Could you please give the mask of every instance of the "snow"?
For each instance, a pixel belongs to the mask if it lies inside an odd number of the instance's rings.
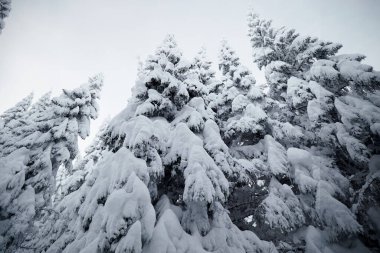
[[[353,96],[345,96],[336,100],[335,105],[336,108],[341,117],[341,120],[348,129],[353,129],[359,127],[363,127],[363,123],[367,124],[370,128],[373,134],[377,134],[378,135],[380,119],[380,108],[369,101],[363,100]],[[361,122],[361,120],[365,122]]]
[[[268,119],[268,124],[269,122],[271,129],[272,127],[272,134],[275,139],[287,142],[288,143],[299,143],[304,137],[302,130],[299,126],[295,126],[291,124],[288,122],[281,122],[276,120],[270,119]]]
[[[26,165],[29,159],[29,151],[25,148],[21,148],[4,157],[0,158],[0,166],[2,174],[0,181],[0,204],[2,212],[2,217],[10,217],[7,219],[2,219],[1,223],[2,227],[0,231],[0,251],[5,251],[7,244],[16,244],[20,243],[17,238],[20,238],[24,232],[28,229],[30,221],[32,220],[35,214],[35,190],[30,186],[25,186],[25,176],[27,167]]]
[[[281,174],[285,174],[288,172],[287,159],[286,149],[279,143],[274,140],[270,135],[266,135],[264,138],[265,148],[268,156],[267,160],[269,167],[269,168],[274,175]]]
[[[165,159],[166,164],[169,164],[177,160],[178,156],[181,160],[180,168],[184,169],[185,183],[185,187],[183,195],[185,200],[190,201],[201,201],[212,202],[214,199],[225,200],[225,195],[228,194],[228,182],[221,171],[212,159],[203,148],[203,141],[198,137],[194,135],[184,123],[180,123],[176,127],[167,145],[171,147]]]
[[[289,77],[288,73],[290,72],[291,66],[288,64],[282,61],[273,61],[267,65],[265,69],[265,75],[267,80],[270,85],[273,85],[274,89],[272,89],[276,92],[281,92],[282,88],[286,88],[286,84]]]
[[[317,122],[320,120],[324,113],[324,111],[321,107],[321,105],[318,101],[314,99],[314,100],[309,101],[307,107],[307,111],[309,119],[312,122]]]
[[[247,95],[248,98],[254,100],[260,99],[263,98],[264,95],[262,90],[259,87],[255,86],[251,86],[251,87]]]
[[[335,243],[331,244],[324,235],[323,231],[319,229],[312,226],[306,228],[304,233],[303,238],[306,242],[306,246],[305,251],[307,253],[326,253],[324,252],[333,253],[354,253],[358,252],[363,253],[370,253],[371,251],[363,245],[360,241],[356,239],[354,240],[350,239],[341,241],[341,245]]]
[[[344,61],[359,61],[359,62],[366,58],[366,56],[362,54],[342,54],[338,55],[330,57],[330,58],[339,63],[339,62]]]
[[[153,252],[157,253],[164,252],[217,252],[254,252],[260,250],[263,252],[272,253],[276,252],[273,244],[259,240],[253,233],[248,231],[242,232],[237,229],[226,216],[224,212],[219,214],[215,223],[208,234],[203,237],[197,233],[191,235],[185,232],[180,224],[176,215],[172,209],[161,210],[162,214],[158,221],[153,234],[152,239],[148,245],[143,250],[144,253],[149,253]]]
[[[262,121],[260,120],[265,120],[267,117],[266,113],[258,106],[253,104],[249,104],[246,109],[244,115],[251,118],[257,122]]]
[[[338,140],[341,145],[345,147],[348,153],[353,160],[353,161],[357,163],[358,165],[363,166],[367,165],[369,160],[369,152],[366,146],[357,139],[351,136],[347,131],[342,123],[336,123],[336,131],[337,129],[336,135]]]
[[[305,193],[310,192],[314,192],[317,188],[319,182],[323,181],[325,188],[329,190],[332,195],[344,196],[348,190],[349,183],[347,179],[341,175],[335,166],[332,160],[327,157],[314,155],[308,151],[300,149],[294,148],[289,148],[287,151],[288,160],[292,166],[295,179],[300,188],[301,191]]]
[[[48,212],[52,204],[52,198],[55,188],[55,181],[58,168],[62,165],[70,171],[72,161],[78,153],[77,136],[85,137],[89,132],[89,121],[83,119],[95,118],[97,107],[96,103],[102,84],[102,78],[95,78],[80,87],[71,91],[66,90],[58,97],[51,99],[49,94],[45,95],[34,105],[28,110],[31,98],[29,98],[24,111],[18,119],[13,119],[13,129],[6,134],[1,136],[2,152],[1,156],[5,157],[13,152],[21,152],[26,146],[28,150],[28,157],[24,163],[27,165],[19,175],[19,181],[22,191],[14,197],[11,212],[16,212],[13,219],[14,229],[6,230],[6,236],[17,237],[17,242],[12,243],[10,247],[19,247],[23,245],[34,244],[33,239],[26,231],[32,231],[36,225],[30,221],[36,220],[36,224],[45,217],[44,213]],[[77,122],[87,122],[79,127]],[[13,168],[8,163],[6,168]]]
[[[334,61],[326,60],[317,60],[311,67],[309,71],[309,73],[312,79],[317,81],[323,83],[332,89],[335,90],[340,87],[331,87],[330,82],[336,82],[340,79],[339,73],[340,72],[335,69],[336,66]]]
[[[243,111],[247,106],[249,103],[249,101],[247,97],[241,94],[240,94],[234,98],[232,102],[232,111],[235,112]]]
[[[222,139],[221,140],[220,131],[218,125],[212,120],[207,120],[203,131],[204,140],[206,149],[211,152],[216,151],[227,152],[228,150],[228,146],[224,143]]]
[[[344,195],[343,191],[345,190],[347,184],[346,179],[339,174],[333,172],[334,170],[323,164],[323,160],[319,160],[318,157],[312,156],[309,152],[300,149],[290,148],[288,151],[288,156],[289,160],[296,171],[296,178],[301,190],[305,192],[310,191],[316,191],[316,204],[315,208],[320,219],[326,228],[329,234],[329,240],[336,240],[340,234],[344,234],[348,235],[357,233],[361,231],[361,227],[357,222],[354,216],[346,206],[333,197],[337,194]],[[310,180],[311,186],[307,185]],[[310,178],[309,181],[305,179]]]
[[[149,177],[145,161],[137,158],[127,148],[121,148],[115,153],[110,153],[106,154],[104,159],[99,162],[94,169],[86,179],[87,182],[81,186],[78,190],[68,195],[59,203],[58,207],[63,214],[76,217],[75,210],[78,210],[77,216],[74,227],[68,227],[65,232],[69,234],[74,233],[74,239],[69,243],[64,252],[84,252],[99,248],[107,249],[109,247],[114,250],[118,249],[119,251],[126,248],[141,248],[142,242],[149,240],[152,235],[153,229],[155,222],[155,214],[154,209],[151,203],[149,191],[147,185],[149,181]],[[59,239],[51,247],[52,250],[59,245]],[[78,226],[79,230],[73,230]],[[123,240],[116,239],[123,237]]]
[[[144,249],[144,253],[156,253],[179,252],[190,252],[197,253],[206,252],[195,236],[192,236],[186,233],[179,222],[177,217],[172,210],[168,209],[163,212],[155,227],[152,238],[154,238],[150,242]]]
[[[287,87],[288,85],[287,91],[287,95],[290,101],[292,106],[296,108],[300,107],[301,105],[312,98],[313,98],[311,94],[307,91],[308,86],[309,86],[307,82],[297,78],[293,77],[292,77],[288,80]]]
[[[231,165],[232,161],[232,158],[229,152],[228,146],[224,143],[220,135],[220,131],[218,125],[212,120],[207,120],[204,127],[203,131],[204,145],[205,150],[209,153],[214,160],[217,166],[222,170],[224,174],[230,176],[237,173],[242,172],[237,170]],[[240,173],[241,175],[244,173]]]
[[[322,183],[324,182],[319,182],[317,189],[316,198],[316,210],[319,217],[323,223],[327,228],[329,235],[329,240],[335,241],[339,239],[338,235],[344,234],[347,235],[355,234],[361,232],[361,225],[357,222],[353,213],[343,204],[331,196],[331,194],[325,189],[326,185]]]
[[[33,92],[26,97],[24,98],[14,106],[11,108],[7,110],[0,115],[0,119],[1,117],[5,125],[7,125],[10,121],[19,119],[20,118],[24,115],[30,106],[33,98]]]
[[[228,88],[228,92],[225,98],[227,102],[228,101],[231,101],[235,99],[235,97],[236,97],[240,94],[239,90],[235,87],[234,86],[232,87],[229,89]]]
[[[177,113],[176,118],[171,124],[176,125],[180,122],[185,122],[190,129],[195,132],[200,132],[204,127],[205,120],[214,118],[212,113],[211,112],[207,110],[205,103],[203,99],[199,97],[195,97],[190,100],[187,105],[185,105],[182,109],[182,110]]]
[[[281,185],[276,179],[272,178],[269,187],[269,195],[264,199],[259,208],[264,208],[264,219],[269,225],[271,229],[278,229],[282,232],[289,232],[301,226],[305,221],[305,219],[300,202],[289,186],[285,184]]]

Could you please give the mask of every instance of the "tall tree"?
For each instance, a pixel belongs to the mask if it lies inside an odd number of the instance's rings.
[[[25,242],[34,237],[35,229],[33,222],[42,218],[51,207],[51,199],[55,185],[55,176],[58,169],[61,165],[71,169],[71,162],[78,153],[78,146],[77,142],[78,134],[82,139],[89,135],[89,118],[97,118],[99,92],[102,86],[102,77],[91,78],[88,83],[72,91],[64,90],[61,96],[53,98],[51,102],[45,103],[49,96],[45,96],[32,108],[34,113],[23,115],[22,123],[17,126],[8,137],[7,141],[2,147],[4,169],[6,173],[1,182],[2,193],[1,220],[6,225],[1,234],[3,238],[1,248],[10,252],[23,247],[35,247]],[[16,166],[11,163],[13,158]]]
[[[269,84],[271,88],[269,94],[274,97],[282,96],[283,92],[286,91],[286,81],[291,76],[298,76],[310,68],[315,59],[326,59],[330,56],[334,55],[342,46],[341,44],[320,40],[317,38],[309,36],[301,36],[293,29],[289,29],[282,27],[278,29],[272,26],[272,21],[262,19],[256,14],[251,12],[248,17],[249,36],[253,49],[253,55],[254,61],[260,69],[265,67],[266,75]]]
[[[219,98],[217,116],[219,119],[224,140],[228,144],[233,141],[232,146],[250,145],[256,143],[265,135],[267,115],[262,108],[261,101],[263,103],[264,95],[260,89],[255,86],[255,79],[249,70],[241,64],[239,58],[226,41],[223,41],[219,57],[219,68],[223,75],[224,88]]]
[[[8,109],[0,115],[0,119],[1,118],[3,123],[3,127],[8,125],[12,120],[17,120],[24,116],[25,113],[29,108],[32,102],[33,98],[33,92],[26,97],[22,99],[22,100],[12,107]]]
[[[251,232],[241,231],[232,223],[224,206],[229,192],[229,183],[227,179],[228,175],[246,173],[245,169],[231,166],[225,158],[228,153],[228,149],[221,139],[218,126],[213,120],[213,115],[207,111],[203,95],[203,85],[200,81],[200,77],[191,73],[191,65],[183,57],[177,46],[173,36],[168,36],[154,54],[147,59],[133,90],[133,95],[127,107],[111,121],[105,135],[106,148],[102,153],[102,157],[89,174],[80,188],[66,196],[55,209],[60,213],[61,221],[55,223],[50,237],[54,243],[47,245],[47,252],[109,251],[114,252],[236,252],[250,252],[261,250],[265,252],[276,252],[272,244],[260,240]]]
[[[380,119],[378,99],[380,74],[370,66],[361,63],[363,55],[336,55],[342,45],[323,41],[316,38],[299,36],[295,31],[284,28],[279,29],[272,27],[271,22],[261,19],[255,14],[249,14],[249,35],[254,51],[254,60],[260,68],[265,67],[265,72],[269,87],[269,93],[273,106],[267,113],[271,117],[284,124],[288,121],[290,125],[300,127],[302,134],[299,143],[290,142],[275,130],[272,134],[287,150],[284,166],[291,166],[288,174],[291,188],[301,202],[307,223],[320,229],[310,228],[306,237],[335,241],[343,237],[358,238],[359,233],[363,231],[362,241],[368,246],[378,248],[371,238],[377,233],[368,214],[363,212],[368,199],[374,200],[378,194],[378,189],[368,186],[377,181],[376,174],[368,168],[369,161],[375,159],[379,146],[377,126]],[[357,218],[348,207],[352,205],[359,206],[356,199],[361,199],[363,204],[362,208],[352,209],[358,214]],[[306,247],[321,247],[328,248],[327,244],[314,244],[309,240]],[[307,204],[305,195],[309,195],[314,201]],[[377,211],[380,201],[374,201]],[[363,198],[363,192],[367,192],[369,197]],[[354,197],[349,198],[353,193]]]

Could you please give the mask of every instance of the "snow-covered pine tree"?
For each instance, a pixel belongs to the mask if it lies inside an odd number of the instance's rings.
[[[316,114],[321,130],[317,131],[317,138],[319,142],[328,139],[330,146],[334,149],[337,163],[344,174],[349,178],[354,189],[353,208],[364,229],[362,239],[369,247],[380,249],[380,241],[376,239],[380,233],[380,229],[376,227],[376,212],[380,212],[380,190],[376,185],[380,179],[379,169],[374,164],[378,159],[380,149],[380,72],[374,71],[372,67],[360,62],[366,57],[356,54],[350,55],[339,55],[333,56],[326,60],[319,60],[314,63],[309,71],[305,73],[305,79],[312,83],[317,83],[322,86],[321,90],[328,90],[330,94],[329,103],[314,99],[308,103],[308,112],[309,118]],[[326,120],[326,115],[333,114],[334,121]]]
[[[51,104],[51,92],[48,92],[43,95],[34,103],[33,103],[28,111],[28,113],[29,115],[41,113],[45,111]],[[38,117],[38,115],[37,115],[33,117]]]
[[[207,111],[203,96],[203,87],[198,77],[190,73],[191,65],[186,62],[178,48],[173,36],[168,36],[154,54],[147,59],[133,89],[133,95],[127,107],[111,121],[106,132],[106,148],[102,153],[102,158],[88,175],[80,188],[63,198],[56,208],[60,216],[50,233],[50,241],[45,244],[48,252],[106,252],[248,252],[276,252],[272,244],[259,240],[252,232],[239,230],[231,221],[224,206],[229,192],[229,183],[226,177],[231,174],[246,173],[243,169],[236,171],[238,167],[231,167],[227,160],[228,148],[221,139],[218,126],[214,123],[212,114]]]
[[[105,143],[107,130],[110,119],[106,119],[99,128],[98,132],[89,146],[86,148],[85,153],[83,158],[77,156],[75,162],[71,171],[69,171],[64,167],[59,171],[61,174],[61,182],[57,183],[57,187],[55,195],[55,202],[57,202],[70,193],[78,189],[84,182],[86,175],[90,173],[95,166],[102,158],[103,151],[106,147]]]
[[[193,60],[189,71],[199,78],[199,81],[204,85],[210,85],[214,82],[215,78],[215,72],[212,68],[212,63],[207,57],[205,48],[201,48],[196,55]]]
[[[215,76],[216,72],[212,68],[212,62],[208,58],[206,54],[206,48],[202,48],[193,59],[191,67],[190,72],[197,76],[199,80],[207,89],[208,95],[206,98],[206,103],[212,102],[217,99],[214,97],[221,92],[222,82],[218,80]]]
[[[191,65],[190,70],[190,75],[193,75],[194,80],[198,79],[203,86],[205,90],[203,94],[204,101],[206,105],[208,110],[213,114],[217,111],[218,105],[218,99],[223,89],[223,82],[216,78],[216,72],[212,68],[212,63],[207,57],[205,48],[201,48],[201,49],[194,58]]]
[[[281,128],[274,128],[272,123],[272,136],[288,149],[286,153],[289,179],[291,180],[291,187],[302,205],[307,223],[320,229],[309,227],[310,238],[305,237],[307,250],[311,250],[313,243],[308,239],[317,237],[324,241],[335,241],[348,235],[351,241],[364,228],[361,238],[371,248],[375,244],[369,239],[378,233],[373,224],[369,224],[369,216],[364,207],[354,209],[359,213],[358,220],[349,208],[355,199],[362,199],[364,204],[379,195],[377,187],[369,187],[368,179],[372,183],[377,181],[373,172],[368,173],[369,158],[378,153],[379,137],[377,130],[379,119],[379,104],[377,103],[379,95],[379,72],[373,71],[372,67],[361,63],[363,55],[336,55],[341,45],[322,41],[315,38],[298,36],[295,31],[284,28],[276,29],[271,26],[271,22],[260,19],[254,14],[250,14],[249,25],[249,34],[254,50],[254,58],[260,67],[264,67],[269,87],[269,93],[273,106],[267,112],[270,117],[281,123],[301,127],[303,138],[298,144],[286,141],[279,132],[288,133]],[[370,193],[365,201],[362,197],[364,192]],[[373,210],[378,210],[379,202],[375,201],[377,207]],[[355,198],[348,198],[353,194]]]
[[[13,145],[13,141],[9,141],[14,134],[15,129],[24,124],[23,120],[28,114],[28,110],[31,104],[33,98],[33,94],[29,94],[28,96],[24,98],[14,106],[10,108],[4,112],[0,115],[0,157],[5,156],[3,155],[6,150],[6,145]]]
[[[12,107],[8,109],[0,115],[0,117],[3,123],[3,127],[7,126],[12,120],[17,120],[24,116],[26,111],[28,110],[32,102],[33,98],[33,92],[26,97],[22,99],[22,100]]]
[[[265,167],[260,157],[259,147],[254,146],[264,137],[267,131],[267,115],[262,109],[265,103],[265,97],[261,89],[257,87],[255,79],[250,71],[240,63],[240,59],[235,52],[226,41],[222,41],[222,45],[219,56],[219,66],[222,76],[222,90],[215,97],[211,104],[216,116],[216,121],[221,129],[223,140],[229,147],[235,166],[241,166],[249,169],[244,181],[237,181],[231,178],[231,191],[227,205],[230,212],[233,222],[243,229],[251,229],[250,224],[246,224],[245,218],[253,213],[262,199],[267,193],[264,184],[257,184],[258,181],[265,182],[265,173],[262,168]]]
[[[8,16],[11,9],[11,0],[0,0],[0,34],[4,26],[4,19]]]
[[[227,145],[236,146],[249,145],[257,143],[266,133],[266,125],[267,115],[263,110],[261,104],[265,96],[260,89],[255,86],[255,79],[247,67],[243,66],[240,61],[234,50],[230,47],[226,41],[223,41],[219,57],[219,67],[223,76],[224,88],[219,98],[217,116],[220,122],[223,138]]]
[[[248,17],[249,36],[253,49],[253,55],[254,61],[260,69],[265,67],[265,72],[270,89],[269,93],[271,97],[277,100],[284,100],[286,95],[286,83],[290,76],[298,76],[298,74],[308,70],[315,59],[325,59],[333,55],[342,47],[340,44],[319,40],[318,38],[307,36],[301,36],[292,29],[286,29],[285,27],[277,28],[272,27],[272,22],[259,18],[257,14],[251,12]]]
[[[1,161],[4,174],[1,181],[1,221],[3,229],[1,231],[1,249],[6,252],[25,249],[34,249],[35,245],[27,242],[34,239],[36,228],[33,223],[41,219],[51,208],[51,197],[54,189],[56,172],[61,165],[66,166],[69,170],[71,162],[78,153],[77,136],[84,138],[89,134],[89,118],[97,118],[99,92],[102,86],[102,78],[98,76],[88,80],[90,82],[72,91],[64,90],[62,95],[54,98],[49,102],[49,95],[44,96],[31,110],[31,114],[25,113],[20,124],[11,133],[7,141],[2,147],[2,153],[3,157]]]

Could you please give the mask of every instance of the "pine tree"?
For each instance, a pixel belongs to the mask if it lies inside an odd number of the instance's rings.
[[[353,209],[364,229],[362,241],[369,247],[380,249],[380,245],[379,241],[375,239],[380,231],[376,228],[373,213],[365,211],[369,209],[378,211],[380,210],[379,189],[375,186],[380,178],[373,164],[377,159],[379,153],[380,141],[379,127],[380,119],[380,104],[378,103],[380,84],[380,74],[371,67],[360,62],[364,59],[364,55],[353,54],[351,55],[337,55],[323,61],[319,60],[314,63],[309,72],[305,73],[305,78],[317,82],[331,93],[335,98],[331,106],[336,114],[336,119],[334,124],[324,124],[322,130],[319,135],[319,139],[326,139],[326,135],[330,135],[330,144],[337,152],[336,159],[342,171],[349,177],[354,189]]]
[[[8,16],[11,9],[11,0],[0,0],[0,34],[1,32],[1,31],[4,27],[4,19]]]
[[[21,118],[29,108],[33,99],[33,92],[26,97],[24,98],[14,106],[10,108],[1,114],[0,117],[3,121],[4,126],[7,126],[10,122],[14,120],[15,121]]]
[[[10,108],[4,112],[0,115],[0,120],[1,125],[0,130],[0,157],[3,157],[8,145],[12,146],[14,143],[12,138],[17,130],[20,126],[25,124],[24,120],[27,116],[29,114],[28,110],[31,104],[33,98],[33,94],[29,94],[28,96],[24,98],[14,106]]]
[[[205,48],[201,48],[198,52],[196,56],[194,57],[190,71],[192,73],[199,78],[199,81],[204,85],[212,85],[213,82],[215,78],[215,72],[212,68],[212,63],[207,57]]]
[[[270,89],[269,93],[271,97],[277,100],[281,97],[283,97],[286,90],[286,82],[292,76],[298,77],[300,73],[308,70],[315,59],[326,59],[330,56],[334,55],[342,46],[331,42],[326,42],[310,36],[301,36],[292,29],[287,29],[283,27],[279,29],[272,27],[272,22],[260,18],[254,13],[250,13],[248,18],[249,36],[252,46],[254,50],[253,57],[259,68],[265,67],[265,72]]]
[[[1,235],[3,238],[1,248],[6,251],[12,251],[19,248],[33,248],[35,245],[29,245],[27,241],[34,238],[35,228],[33,224],[34,220],[40,220],[51,207],[51,199],[54,189],[56,172],[61,165],[71,169],[71,162],[78,153],[77,136],[86,137],[89,132],[89,118],[96,118],[98,107],[96,102],[99,97],[99,92],[102,86],[102,81],[101,77],[95,77],[87,84],[72,91],[64,90],[62,95],[49,101],[48,95],[44,96],[31,110],[31,114],[25,113],[22,118],[22,122],[11,134],[2,149],[4,168],[8,173],[1,183],[3,198],[1,219],[6,226]],[[11,162],[15,158],[16,167]]]
[[[55,200],[57,202],[70,193],[78,189],[84,182],[86,177],[91,171],[98,162],[102,159],[103,151],[106,147],[105,143],[107,130],[110,119],[106,119],[100,127],[94,139],[90,145],[86,148],[83,159],[79,154],[75,159],[75,163],[72,170],[70,172],[63,166],[60,172],[61,182],[59,182],[59,186],[57,185]]]
[[[362,240],[367,246],[374,247],[372,236],[377,233],[367,215],[363,213],[364,206],[356,205],[357,218],[348,207],[358,201],[368,202],[361,195],[366,191],[369,195],[368,200],[378,195],[378,189],[369,190],[368,185],[377,181],[375,173],[368,173],[368,165],[371,156],[377,154],[378,140],[377,126],[379,121],[377,100],[379,85],[379,72],[373,71],[372,67],[361,63],[363,55],[336,55],[341,45],[308,37],[301,38],[294,30],[273,28],[270,21],[259,19],[257,15],[250,13],[249,26],[249,34],[254,50],[254,60],[260,67],[264,67],[269,87],[269,96],[273,100],[267,112],[270,118],[283,125],[289,122],[290,126],[298,128],[301,133],[299,143],[289,142],[283,127],[273,127],[273,122],[270,122],[273,137],[284,146],[281,150],[287,150],[282,168],[289,168],[284,178],[280,181],[290,186],[301,204],[305,219],[303,226],[310,225],[305,239],[307,251],[315,247],[328,248],[328,242],[340,240],[347,237],[354,241],[363,230]],[[277,200],[272,208],[268,208],[268,201],[264,201],[263,211],[261,216],[265,217],[269,213],[282,205]],[[323,240],[323,244],[312,244],[316,238]],[[380,203],[375,200],[376,211]],[[286,217],[285,213],[277,218]],[[290,227],[287,232],[295,230]],[[354,199],[349,197],[354,193]],[[281,201],[286,203],[283,196]]]
[[[51,104],[51,92],[48,92],[41,96],[40,99],[33,104],[31,106],[28,112],[29,115],[33,114],[37,114],[45,111]],[[38,115],[35,116],[38,117]]]
[[[133,95],[126,109],[114,118],[110,123],[105,134],[106,149],[102,151],[102,157],[87,176],[81,187],[63,198],[56,208],[57,212],[61,214],[50,234],[52,245],[48,244],[47,252],[109,251],[114,252],[215,252],[250,252],[261,250],[265,252],[276,252],[271,244],[260,240],[251,232],[242,232],[232,223],[224,206],[229,192],[228,176],[247,173],[242,167],[232,166],[226,159],[228,155],[228,148],[222,140],[212,114],[207,111],[203,95],[203,84],[199,81],[200,77],[195,75],[179,50],[173,36],[168,36],[154,54],[148,58],[133,90]]]
[[[262,92],[255,84],[255,79],[249,70],[241,64],[239,59],[226,41],[223,41],[219,58],[220,58],[219,68],[223,75],[224,88],[219,99],[220,110],[216,113],[221,123],[224,141],[228,144],[233,141],[232,146],[250,145],[258,142],[266,133],[265,124],[267,117],[266,113],[263,111],[261,103],[265,97]]]

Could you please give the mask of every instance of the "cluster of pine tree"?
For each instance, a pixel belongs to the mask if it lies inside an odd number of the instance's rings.
[[[267,253],[288,252],[324,253],[329,252],[375,252],[380,250],[380,73],[362,62],[364,55],[338,55],[341,45],[299,35],[293,30],[272,27],[272,23],[251,13],[248,22],[254,62],[265,71],[267,87],[257,85],[254,77],[226,41],[222,42],[219,57],[219,75],[215,72],[203,48],[190,62],[184,58],[173,36],[168,36],[152,55],[142,64],[128,106],[115,117],[104,124],[82,158],[78,157],[78,136],[85,138],[89,133],[89,120],[97,116],[97,102],[103,79],[98,75],[79,88],[51,99],[49,93],[31,106],[32,95],[2,114],[0,124],[0,252],[142,252],[146,253],[257,252]]]

